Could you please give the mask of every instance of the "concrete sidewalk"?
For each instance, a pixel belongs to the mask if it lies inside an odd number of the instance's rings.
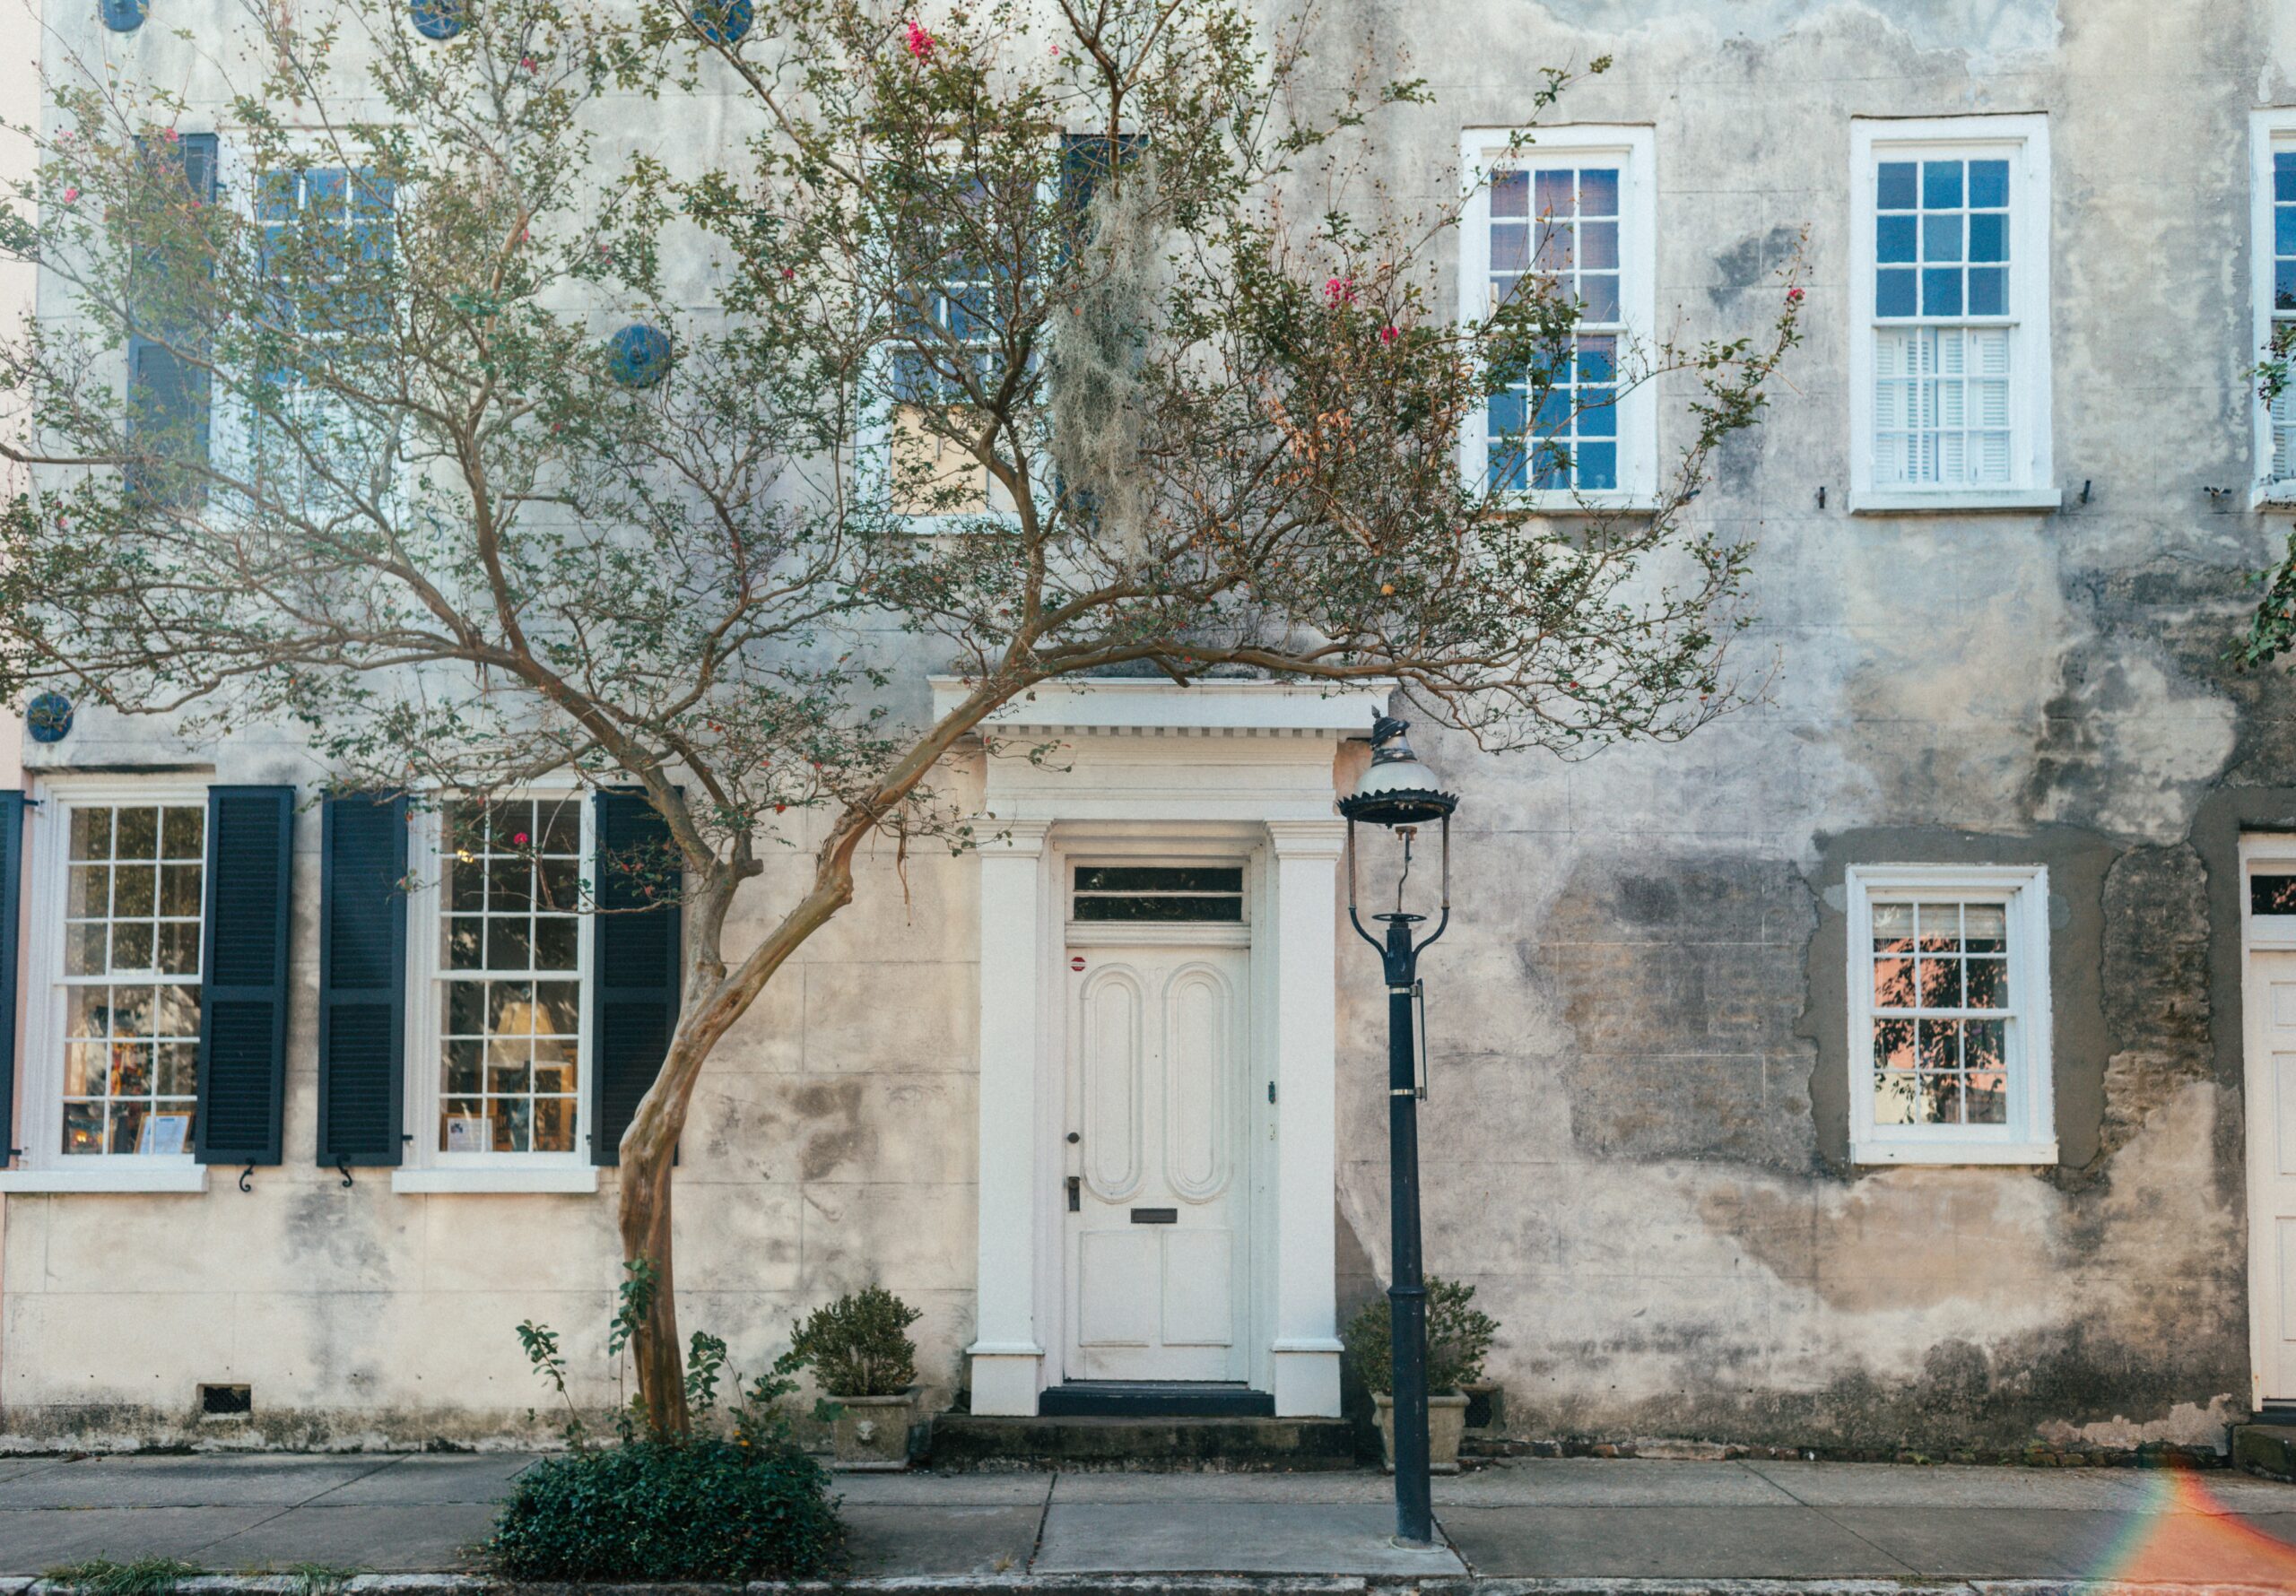
[[[1772,1580],[1846,1591],[1857,1582],[2121,1581],[2296,1591],[2296,1488],[2231,1473],[1565,1459],[1503,1462],[1436,1484],[1442,1545],[1426,1551],[1394,1548],[1387,1481],[1372,1472],[1280,1474],[987,1473],[841,1477],[854,1576],[1078,1589],[1098,1574],[1348,1576],[1499,1591],[1526,1581]],[[87,1557],[171,1557],[226,1574],[312,1566],[372,1572],[470,1570],[500,1494],[530,1455],[43,1457],[0,1461],[0,1574],[32,1574]]]

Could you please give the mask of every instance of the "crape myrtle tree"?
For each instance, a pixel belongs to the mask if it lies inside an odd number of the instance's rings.
[[[1083,0],[919,15],[873,0],[586,12],[573,0],[427,0],[455,36],[430,39],[401,0],[346,0],[333,11],[251,5],[237,44],[204,40],[204,73],[230,86],[219,181],[185,160],[185,102],[100,67],[55,83],[34,194],[41,219],[5,240],[45,272],[54,312],[4,354],[38,485],[9,510],[4,557],[31,595],[21,640],[31,677],[201,737],[230,723],[293,723],[346,787],[478,796],[544,780],[642,789],[670,837],[663,855],[610,862],[684,906],[683,1004],[659,1072],[620,1142],[619,1219],[626,1262],[654,1282],[633,1353],[647,1417],[664,1434],[687,1428],[672,1265],[672,1157],[705,1062],[798,948],[854,898],[856,850],[876,834],[964,846],[970,834],[935,774],[999,707],[1049,679],[1144,670],[1183,681],[1216,669],[1331,686],[1388,680],[1487,748],[1584,751],[1623,737],[1679,738],[1725,707],[1747,550],[1685,515],[1725,440],[1752,424],[1795,332],[1800,291],[1783,279],[1774,316],[1712,343],[1652,342],[1612,354],[1623,384],[1660,383],[1674,452],[1655,502],[1631,515],[1533,516],[1503,484],[1559,467],[1562,445],[1518,437],[1462,465],[1462,427],[1500,392],[1552,426],[1581,351],[1567,280],[1527,272],[1487,317],[1460,321],[1449,274],[1462,184],[1425,204],[1387,192],[1374,160],[1382,131],[1427,100],[1417,86],[1378,82],[1304,16],[1273,25],[1223,0]],[[962,698],[934,718],[895,656],[960,676]],[[812,874],[778,897],[760,880],[773,849],[805,846]],[[727,918],[754,893],[761,941],[729,957]]]

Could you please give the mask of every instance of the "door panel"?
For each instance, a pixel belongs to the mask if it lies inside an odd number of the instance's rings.
[[[1222,1381],[1244,1378],[1246,1184],[1242,1178],[1246,949],[1146,946],[1088,948],[1073,954],[1069,1004],[1072,1099],[1070,1169],[1083,1177],[1068,1213],[1068,1375],[1071,1379]]]
[[[1094,1193],[1107,1202],[1121,1201],[1137,1189],[1142,1173],[1144,1086],[1146,1071],[1140,983],[1136,972],[1117,965],[1092,971],[1082,994],[1081,1063],[1083,1175]]]
[[[2257,1401],[2296,1401],[2296,952],[2257,950],[2250,954],[2247,989],[2248,1180],[2249,1204],[2252,1329],[2257,1356]]]

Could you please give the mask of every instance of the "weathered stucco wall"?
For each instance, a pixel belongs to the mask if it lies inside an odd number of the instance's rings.
[[[2247,112],[2296,97],[2296,22],[2266,3],[2015,0],[1578,0],[1406,5],[1342,0],[1329,26],[1429,77],[1436,104],[1401,114],[1381,155],[1399,193],[1444,192],[1463,126],[1523,120],[1540,67],[1613,55],[1612,72],[1570,92],[1561,119],[1657,126],[1661,319],[1695,336],[1752,329],[1773,312],[1776,268],[1807,229],[1808,334],[1759,435],[1733,446],[1699,514],[1757,541],[1754,629],[1739,654],[1763,701],[1674,748],[1618,750],[1583,763],[1485,759],[1439,734],[1420,748],[1463,788],[1457,928],[1431,961],[1428,1254],[1505,1324],[1492,1369],[1524,1436],[1674,1437],[1878,1451],[2213,1442],[2248,1391],[2236,912],[2230,878],[2238,826],[2296,820],[2296,740],[2288,687],[2223,665],[2250,570],[2283,528],[2204,490],[2249,481]],[[196,1381],[250,1382],[259,1435],[278,1443],[513,1438],[541,1399],[509,1332],[529,1316],[573,1333],[578,1364],[596,1367],[613,1269],[612,1173],[596,1197],[412,1197],[311,1167],[311,1009],[297,1008],[285,1165],[198,1197],[10,1197],[0,1297],[0,1427],[17,1438],[194,1436]],[[959,1385],[972,1305],[976,917],[970,861],[868,859],[858,900],[772,988],[707,1074],[678,1179],[685,1316],[761,1365],[796,1310],[874,1278],[926,1307],[924,1375],[943,1393]],[[2053,145],[2056,514],[1847,516],[1849,117],[2046,111]],[[2045,862],[2052,873],[2059,1169],[1857,1169],[1848,1166],[1840,881],[1850,863]],[[1341,1295],[1350,1307],[1385,1273],[1383,1009],[1366,951],[1341,947]],[[215,755],[222,780],[309,777],[291,750],[247,739]],[[72,750],[83,765],[161,758],[146,733],[91,721]],[[682,148],[722,147],[732,115],[708,105]],[[297,920],[309,949],[315,871],[302,869]],[[77,13],[60,22],[79,45],[107,44]]]

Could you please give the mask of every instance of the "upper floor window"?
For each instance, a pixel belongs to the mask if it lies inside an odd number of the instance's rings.
[[[2042,867],[1859,866],[1848,872],[1850,998],[1851,1150],[1856,1162],[2055,1162],[2050,1071],[2047,874]]]
[[[1636,344],[1654,321],[1654,138],[1650,128],[1573,126],[1539,130],[1527,143],[1505,132],[1469,134],[1462,162],[1474,184],[1462,227],[1464,314],[1481,320],[1518,295],[1551,294],[1577,308],[1577,325],[1518,372],[1499,374],[1505,383],[1467,428],[1465,469],[1500,492],[1522,494],[1534,506],[1611,507],[1649,499],[1657,489],[1656,406],[1648,384],[1636,381]]]
[[[2296,108],[2256,112],[2251,132],[2252,248],[2255,264],[2253,348],[2243,368],[2267,358],[2286,359],[2296,338]],[[2257,404],[2255,427],[2259,497],[2283,501],[2296,497],[2296,398],[2283,391],[2268,405]]]
[[[2050,483],[2047,147],[2045,118],[2020,115],[1918,122],[1854,122],[1853,370],[1853,507],[1881,510],[1945,505],[2045,508],[2058,497]]]

